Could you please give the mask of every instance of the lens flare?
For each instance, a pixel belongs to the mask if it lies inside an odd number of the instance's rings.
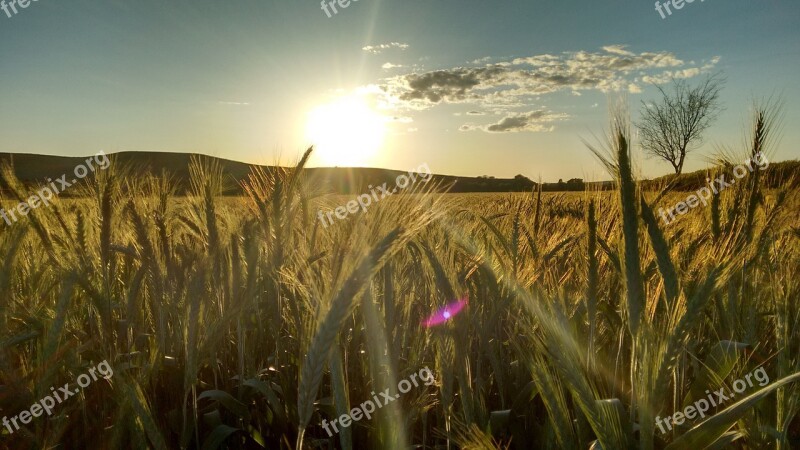
[[[458,313],[467,305],[468,300],[467,298],[446,305],[422,322],[423,326],[429,327],[436,326],[447,322]]]

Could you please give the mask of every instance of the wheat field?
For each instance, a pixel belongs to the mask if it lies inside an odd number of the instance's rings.
[[[200,158],[193,161],[190,195],[176,196],[175,181],[165,176],[132,176],[117,164],[80,186],[81,199],[63,199],[0,231],[0,415],[11,417],[104,359],[110,362],[115,374],[12,433],[0,430],[0,448],[15,449],[413,449],[800,449],[800,302],[800,226],[800,196],[794,179],[777,189],[764,189],[769,172],[758,172],[667,227],[653,212],[684,197],[686,193],[640,191],[631,165],[628,132],[614,121],[607,149],[595,149],[618,183],[612,192],[441,195],[431,185],[403,193],[324,229],[314,217],[321,206],[334,207],[341,201],[308,185],[302,170],[309,153],[293,168],[273,176],[254,170],[244,184],[245,197],[222,197],[226,180],[218,164]],[[678,411],[760,367],[771,381],[711,410],[704,420],[687,421],[662,434],[655,421]],[[425,367],[429,367],[437,381],[416,388],[331,437],[321,426]],[[744,157],[765,150],[771,124],[757,111]],[[467,299],[467,307],[440,326],[426,327],[421,323],[437,309],[458,299]],[[26,192],[7,166],[2,175],[18,196],[2,200],[5,207]]]

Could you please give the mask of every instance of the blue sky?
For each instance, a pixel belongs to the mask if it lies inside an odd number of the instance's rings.
[[[652,1],[502,0],[358,0],[329,18],[316,1],[83,1],[38,0],[9,18],[0,10],[0,151],[85,156],[104,150],[196,152],[254,163],[292,162],[311,141],[308,114],[341,98],[358,98],[369,110],[341,106],[325,109],[317,121],[334,124],[340,135],[314,161],[318,166],[341,163],[405,169],[427,162],[435,173],[510,176],[521,173],[532,178],[607,178],[581,140],[606,129],[608,99],[624,93],[635,117],[641,102],[656,96],[652,84],[676,73],[694,83],[707,73],[722,71],[728,80],[721,97],[726,109],[708,133],[704,145],[687,161],[686,170],[698,169],[718,145],[740,145],[752,100],[782,95],[785,128],[772,160],[800,157],[800,97],[800,4],[795,0],[696,0],[662,20]],[[642,175],[653,176],[670,172],[668,164],[639,157]],[[344,158],[351,146],[362,149]]]

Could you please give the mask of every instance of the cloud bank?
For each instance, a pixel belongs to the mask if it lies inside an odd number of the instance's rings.
[[[667,82],[671,78],[690,78],[712,70],[719,61],[719,56],[699,64],[681,60],[674,53],[665,51],[633,53],[622,45],[609,45],[596,52],[581,51],[556,54],[545,54],[516,58],[475,67],[460,67],[402,74],[387,78],[375,88],[382,93],[384,104],[399,110],[422,110],[445,104],[472,104],[482,108],[499,110],[507,116],[498,123],[486,125],[463,125],[461,129],[479,129],[488,132],[549,131],[553,128],[543,123],[567,118],[567,116],[540,110],[521,112],[517,110],[531,108],[533,102],[543,96],[563,92],[579,95],[584,91],[640,93],[646,84]]]

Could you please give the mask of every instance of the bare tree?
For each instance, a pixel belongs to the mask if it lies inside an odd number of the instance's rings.
[[[722,108],[719,102],[719,95],[725,80],[718,74],[707,76],[698,86],[692,88],[684,80],[672,78],[671,92],[660,86],[656,86],[661,94],[661,100],[651,105],[644,101],[640,121],[635,124],[640,132],[641,144],[647,153],[665,160],[673,166],[676,174],[681,173],[687,153],[702,142],[702,136],[705,131],[717,117]]]

